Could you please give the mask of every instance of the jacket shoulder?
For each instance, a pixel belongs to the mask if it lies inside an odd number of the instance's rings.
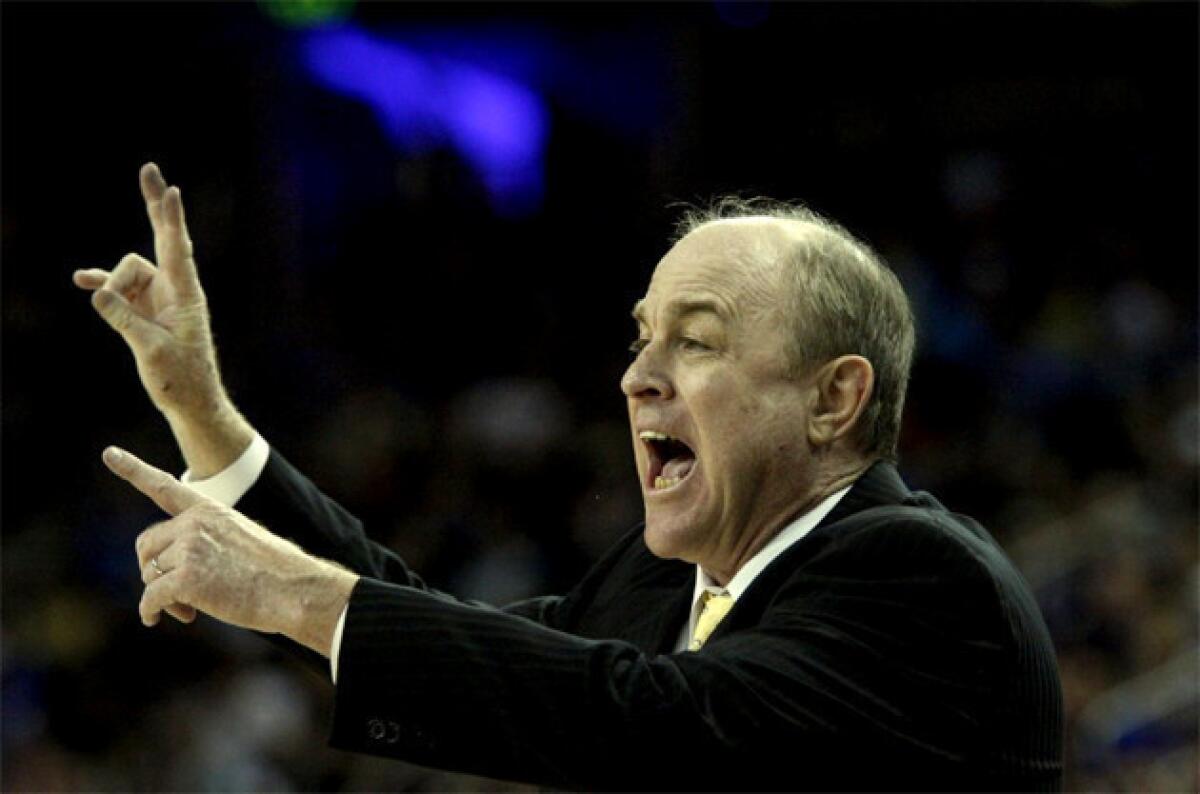
[[[913,564],[945,571],[947,565],[983,569],[994,575],[1007,576],[1016,575],[1015,569],[998,544],[983,526],[968,516],[948,511],[932,498],[917,492],[902,504],[878,505],[859,511],[823,528],[826,541],[831,551],[854,552],[869,554],[888,564]]]
[[[991,614],[1004,627],[1003,634],[1011,639],[1034,636],[1048,649],[1051,641],[1030,586],[991,535],[973,518],[949,511],[929,495],[915,492],[905,503],[874,506],[845,517],[821,529],[821,540],[795,572],[801,579],[815,572],[852,572],[852,578],[865,583],[907,582],[913,585],[909,591],[935,593],[938,599],[961,599],[960,608],[971,604],[976,614]]]

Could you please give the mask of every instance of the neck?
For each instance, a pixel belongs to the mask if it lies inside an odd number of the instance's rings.
[[[700,560],[700,565],[706,574],[722,587],[726,586],[736,573],[784,528],[814,508],[831,495],[852,484],[874,463],[873,459],[855,461],[836,470],[821,472],[803,498],[778,514],[778,518],[764,525],[762,531],[746,533],[738,542],[728,562],[712,564]]]

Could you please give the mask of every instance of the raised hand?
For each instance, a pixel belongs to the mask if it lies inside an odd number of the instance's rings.
[[[157,166],[151,162],[141,168],[140,183],[155,238],[156,265],[135,253],[127,254],[111,272],[100,269],[78,270],[73,275],[75,285],[93,291],[92,302],[101,317],[121,335],[134,353],[140,377],[153,403],[165,414],[193,414],[212,409],[221,393],[211,338],[206,300],[198,278],[179,188],[168,187]]]
[[[136,540],[136,549],[145,589],[138,609],[145,626],[155,625],[164,609],[188,623],[198,610],[230,624],[269,633],[281,633],[325,655],[329,655],[334,628],[359,577],[330,562],[310,556],[294,544],[271,533],[232,508],[225,507],[125,451],[110,446],[102,456],[107,466],[165,510],[172,518],[147,528]]]
[[[123,337],[135,357],[138,373],[150,399],[169,421],[185,458],[195,477],[206,477],[228,466],[249,444],[254,432],[237,413],[222,386],[211,334],[207,302],[198,277],[179,187],[168,186],[156,164],[148,163],[140,171],[140,186],[154,234],[157,265],[134,253],[126,255],[111,272],[101,269],[76,270],[72,279],[77,286],[92,291],[92,304],[104,320]]]

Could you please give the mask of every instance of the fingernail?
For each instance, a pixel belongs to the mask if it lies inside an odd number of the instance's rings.
[[[103,453],[103,458],[105,462],[111,465],[117,465],[123,460],[124,456],[122,451],[115,447],[107,447]]]

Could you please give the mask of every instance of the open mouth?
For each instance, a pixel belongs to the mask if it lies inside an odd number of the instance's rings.
[[[638,434],[648,450],[648,464],[645,485],[648,491],[655,492],[670,490],[678,485],[689,476],[696,464],[695,452],[685,443],[664,433],[646,430]]]

